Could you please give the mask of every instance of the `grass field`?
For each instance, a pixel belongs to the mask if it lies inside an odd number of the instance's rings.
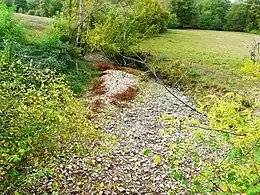
[[[23,23],[28,31],[29,35],[30,33],[33,34],[35,36],[40,37],[44,35],[45,33],[44,31],[48,25],[50,25],[53,21],[53,19],[44,17],[35,16],[18,13],[14,13],[14,17],[16,18]]]
[[[249,59],[249,49],[242,42],[246,43],[250,48],[253,40],[260,40],[260,36],[250,34],[233,32],[210,31],[202,30],[169,30],[168,32],[152,39],[146,40],[142,45],[142,49],[153,54],[158,60],[154,62],[150,64],[160,74],[167,77],[171,84],[176,82],[182,77],[182,84],[196,84],[191,87],[198,86],[203,89],[208,88],[216,90],[237,91],[243,91],[247,89],[259,86],[260,82],[253,79],[244,79],[245,75],[240,70],[246,60]]]

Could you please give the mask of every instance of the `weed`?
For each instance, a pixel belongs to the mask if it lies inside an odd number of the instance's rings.
[[[101,78],[99,78],[95,80],[92,84],[92,90],[95,91],[99,89],[100,87],[101,89],[104,82],[105,81]]]
[[[103,108],[105,104],[103,100],[99,99],[97,99],[93,101],[92,106],[92,110],[95,112],[99,112],[101,108],[102,109]]]
[[[115,66],[110,63],[103,62],[101,63],[96,64],[96,69],[100,71],[113,70],[115,70]]]
[[[129,87],[124,91],[120,92],[116,94],[112,97],[114,100],[121,101],[129,101],[135,99],[135,96],[136,98],[138,92],[138,88],[135,86],[131,86]]]
[[[95,89],[94,92],[95,95],[101,95],[105,93],[106,91],[104,87],[102,87]]]

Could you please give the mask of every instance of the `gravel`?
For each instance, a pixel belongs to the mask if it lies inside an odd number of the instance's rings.
[[[181,141],[185,142],[193,139],[193,132],[184,131],[179,128],[174,128],[172,133],[165,135],[165,131],[169,129],[170,125],[167,122],[160,120],[160,117],[166,115],[174,116],[179,119],[183,119],[187,117],[192,117],[196,119],[202,119],[201,117],[186,107],[169,93],[162,85],[152,81],[142,82],[135,76],[120,71],[110,70],[102,77],[106,80],[105,85],[109,92],[106,97],[121,90],[130,85],[136,85],[139,81],[139,93],[134,101],[128,102],[129,106],[126,108],[119,108],[113,105],[108,105],[103,113],[99,113],[99,117],[104,117],[106,122],[101,128],[106,132],[118,138],[118,143],[108,154],[104,153],[99,153],[93,158],[88,157],[82,158],[72,155],[70,159],[55,168],[55,172],[53,178],[46,178],[40,185],[48,187],[38,186],[38,189],[33,189],[31,192],[37,194],[42,188],[51,194],[55,190],[61,194],[162,194],[166,194],[170,191],[181,194],[191,194],[189,188],[181,182],[169,176],[171,172],[169,166],[171,157],[179,152],[179,149],[170,149],[171,145]],[[194,173],[202,168],[202,166],[195,167],[196,163],[192,157],[192,153],[186,149],[182,157],[178,159],[178,166],[174,167],[174,171],[182,171],[184,178],[190,181]],[[213,153],[209,146],[202,145],[200,142],[194,142],[193,147],[199,150],[199,154],[203,160],[210,159]],[[180,91],[176,89],[172,89],[173,93],[191,106],[195,107],[190,97],[186,96]],[[160,163],[154,163],[154,155],[160,156]],[[145,155],[144,151],[150,149],[152,154]],[[219,159],[226,153],[223,151],[219,154]],[[53,184],[55,181],[59,183],[58,187]]]

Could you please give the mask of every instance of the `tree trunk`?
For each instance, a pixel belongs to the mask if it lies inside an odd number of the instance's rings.
[[[78,28],[77,32],[76,45],[78,45],[80,41],[80,37],[82,28],[83,16],[83,0],[79,0],[79,9],[78,24]]]

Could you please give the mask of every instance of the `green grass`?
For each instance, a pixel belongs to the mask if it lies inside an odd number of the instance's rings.
[[[44,17],[30,15],[18,13],[14,13],[14,17],[18,19],[19,19],[24,22],[28,25],[29,29],[36,30],[42,30],[48,25],[52,23],[53,19]]]
[[[14,17],[22,22],[25,26],[27,30],[29,36],[33,36],[37,38],[37,37],[40,38],[44,36],[46,28],[47,27],[52,24],[53,20],[54,19],[43,17],[30,15],[18,13],[14,13]]]
[[[27,35],[28,39],[28,43],[21,46],[19,52],[22,58],[29,63],[32,58],[35,64],[40,63],[45,64],[51,68],[55,68],[57,72],[58,72],[64,75],[70,87],[75,94],[79,96],[85,93],[89,88],[91,84],[100,74],[91,63],[89,63],[85,60],[82,59],[70,49],[65,47],[60,48],[57,44],[58,38],[52,35],[53,26],[49,25],[53,22],[53,19],[43,17],[27,15],[25,14],[15,13],[14,16],[16,18],[25,25]]]
[[[141,45],[142,49],[153,54],[158,60],[150,65],[162,76],[166,76],[171,84],[175,83],[180,77],[184,78],[180,81],[185,85],[191,87],[197,87],[198,90],[205,89],[231,91],[243,91],[253,87],[259,86],[260,82],[253,80],[244,80],[244,74],[240,70],[244,63],[249,57],[249,51],[243,43],[244,41],[250,48],[254,39],[260,40],[260,36],[251,34],[232,32],[213,31],[201,30],[169,30],[168,32],[152,39],[147,40]]]

